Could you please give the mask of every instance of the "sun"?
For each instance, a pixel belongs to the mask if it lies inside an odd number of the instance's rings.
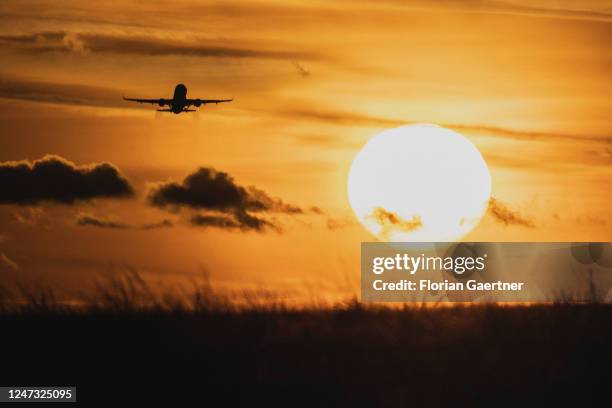
[[[480,152],[468,139],[456,132],[436,125],[418,124],[386,130],[370,139],[353,160],[348,179],[348,195],[350,204],[361,223],[377,238],[384,241],[437,242],[451,242],[459,240],[476,227],[488,207],[491,191],[491,178],[488,167]]]

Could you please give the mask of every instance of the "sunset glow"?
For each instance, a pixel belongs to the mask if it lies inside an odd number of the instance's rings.
[[[457,239],[480,241],[610,241],[612,212],[611,75],[612,18],[603,2],[535,1],[490,2],[358,1],[234,1],[221,3],[184,0],[101,2],[84,6],[82,2],[38,0],[29,2],[3,1],[0,5],[0,163],[34,163],[52,154],[72,164],[72,170],[107,163],[117,170],[117,180],[128,184],[130,194],[107,194],[66,202],[18,197],[5,200],[0,207],[0,283],[11,286],[18,280],[54,285],[69,299],[74,290],[92,287],[97,275],[126,264],[154,283],[186,285],[206,271],[217,286],[233,292],[267,287],[297,302],[316,294],[332,300],[356,292],[360,242],[378,239]],[[436,167],[457,162],[411,157],[412,145],[403,145],[390,165],[406,164],[400,187],[391,179],[398,196],[371,197],[371,184],[387,188],[385,179],[372,180],[352,166],[385,131],[417,123],[432,123],[461,135],[462,145],[452,159],[461,160],[479,151],[473,170],[474,190],[467,195],[448,188],[463,186],[456,172]],[[174,115],[125,101],[121,97],[169,98],[176,84],[185,84],[194,98],[232,99],[232,103],[201,106],[197,112]],[[198,183],[218,183],[245,194],[236,202],[198,202]],[[389,212],[402,217],[401,230],[383,237],[375,218],[393,220]],[[190,196],[186,201],[164,193],[176,188]],[[489,208],[482,209],[490,194]]]

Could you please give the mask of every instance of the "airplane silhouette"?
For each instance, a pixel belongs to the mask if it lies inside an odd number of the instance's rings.
[[[234,101],[231,99],[187,99],[187,87],[183,84],[176,85],[172,99],[158,98],[160,99],[147,99],[127,98],[123,97],[124,100],[142,103],[158,104],[160,107],[167,106],[170,108],[166,109],[157,109],[157,111],[164,112],[173,112],[175,115],[183,112],[193,112],[197,110],[193,109],[188,109],[192,106],[199,107],[206,104],[228,102]]]

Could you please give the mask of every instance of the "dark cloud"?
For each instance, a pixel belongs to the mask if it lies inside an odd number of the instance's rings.
[[[281,233],[281,228],[276,224],[268,220],[241,212],[233,212],[235,213],[224,215],[214,215],[198,214],[191,217],[190,221],[192,225],[202,227],[214,227],[224,229],[238,229],[244,231],[252,230],[260,232],[266,229],[271,229]]]
[[[111,221],[106,220],[98,218],[88,215],[82,215],[77,218],[77,225],[84,226],[91,226],[103,228],[118,229],[124,229],[128,228],[128,225],[122,223]]]
[[[150,205],[175,211],[184,207],[194,210],[207,212],[191,217],[191,224],[199,226],[206,226],[230,229],[252,230],[259,231],[269,228],[279,230],[278,226],[271,221],[253,215],[250,213],[264,213],[302,214],[306,212],[300,207],[286,203],[279,199],[270,197],[267,193],[254,187],[245,187],[238,185],[229,174],[209,168],[201,167],[195,172],[189,175],[181,182],[171,182],[159,184],[150,190],[148,198]]]
[[[35,204],[46,201],[68,204],[72,204],[77,201],[99,198],[125,198],[133,195],[133,189],[129,182],[119,171],[116,167],[109,163],[97,163],[83,166],[79,166],[59,156],[48,155],[32,162],[28,161],[4,162],[0,163],[0,204],[11,204],[24,205]]]
[[[80,226],[87,226],[112,229],[138,229],[149,230],[163,228],[168,228],[173,226],[173,223],[169,219],[164,219],[159,222],[140,225],[133,225],[117,221],[113,221],[87,214],[82,214],[77,217],[76,224]]]
[[[76,53],[102,53],[133,54],[151,56],[185,56],[223,58],[254,58],[277,59],[315,59],[318,57],[310,53],[291,51],[243,48],[219,43],[215,44],[209,39],[176,40],[176,39],[145,36],[112,35],[99,33],[74,33],[63,31],[53,31],[0,36],[0,42],[30,53],[67,52]]]
[[[508,206],[496,199],[491,197],[488,208],[489,213],[492,215],[493,219],[507,226],[511,226],[513,225],[526,227],[531,228],[535,227],[533,221],[525,217],[516,211],[511,210]]]
[[[148,198],[151,205],[158,207],[184,206],[197,209],[225,212],[231,211],[252,212],[264,211],[290,213],[303,213],[302,208],[284,203],[281,199],[272,198],[263,191],[253,187],[243,187],[235,183],[234,179],[226,173],[217,171],[212,168],[201,167],[195,172],[189,175],[180,183],[176,182],[162,183],[151,190]]]

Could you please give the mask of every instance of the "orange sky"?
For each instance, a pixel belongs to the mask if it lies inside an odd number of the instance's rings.
[[[468,137],[480,149],[492,172],[494,197],[524,223],[506,225],[489,214],[467,240],[578,241],[611,241],[612,189],[612,53],[612,1],[440,1],[329,1],[138,2],[8,1],[0,3],[0,161],[35,160],[53,153],[79,165],[110,161],[134,186],[135,198],[96,200],[71,204],[0,205],[0,268],[3,283],[37,282],[67,289],[89,284],[96,275],[114,266],[130,265],[152,279],[173,282],[199,275],[206,268],[214,281],[232,288],[272,287],[314,296],[355,290],[358,283],[359,242],[372,239],[354,218],[346,196],[346,177],[352,158],[369,138],[381,130],[407,123],[428,122],[450,127]],[[182,179],[202,165],[229,173],[241,186],[255,186],[271,196],[306,209],[317,205],[325,214],[274,215],[283,232],[226,230],[191,226],[188,211],[172,212],[148,205],[145,198],[153,183]],[[146,107],[124,103],[121,95],[147,98],[170,97],[175,83],[186,83],[191,97],[237,99],[229,104],[207,107],[196,115],[161,115]],[[76,220],[86,216],[132,228],[77,225]],[[171,221],[172,227],[144,229],[133,227],[163,221]]]

